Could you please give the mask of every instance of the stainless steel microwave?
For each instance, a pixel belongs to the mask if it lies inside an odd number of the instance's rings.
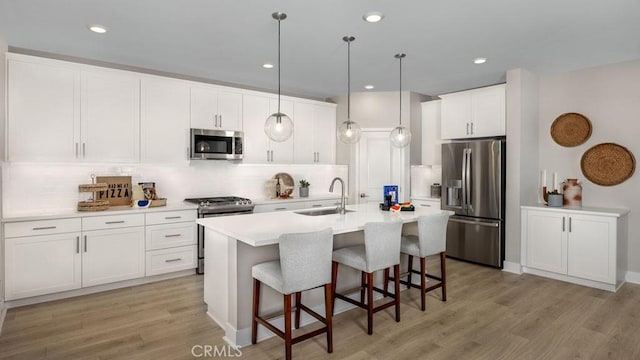
[[[190,159],[210,159],[233,160],[239,160],[243,159],[243,132],[237,131],[214,130],[202,129],[191,129],[190,133],[191,143]]]

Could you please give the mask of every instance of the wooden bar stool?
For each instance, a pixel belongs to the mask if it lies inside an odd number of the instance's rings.
[[[399,280],[399,282],[407,286],[407,288],[413,287],[421,290],[421,310],[425,311],[425,299],[426,293],[437,288],[441,288],[442,292],[442,301],[446,301],[446,233],[449,216],[449,212],[445,212],[436,215],[420,216],[418,219],[418,236],[412,235],[402,236],[401,245],[401,253],[408,255],[408,271],[400,275],[400,278],[408,275],[408,281]],[[426,257],[437,254],[440,256],[441,274],[441,278],[426,273]],[[420,258],[420,271],[413,270],[413,256]],[[414,284],[410,281],[413,273],[420,275],[420,285]],[[439,283],[426,287],[426,278],[434,279],[439,281]],[[387,277],[385,284],[385,291],[387,288],[389,280],[395,281],[397,286],[396,278]]]
[[[257,264],[252,267],[252,275],[254,279],[253,297],[252,344],[256,344],[258,323],[262,325],[285,340],[285,356],[287,360],[292,358],[292,345],[323,333],[327,333],[327,351],[332,354],[332,313],[331,260],[333,244],[333,230],[329,228],[323,230],[309,233],[283,234],[279,237],[279,260]],[[260,295],[260,290],[262,282],[284,295],[284,332],[267,321],[275,316],[266,318],[259,315]],[[291,294],[296,296],[295,321],[295,329],[300,327],[300,309],[325,324],[323,328],[292,338],[291,314],[292,310]],[[301,292],[315,288],[324,286],[325,298],[325,318],[301,303]]]
[[[395,293],[391,294],[373,286],[373,272],[393,267],[395,276],[399,278],[400,248],[402,225],[401,220],[391,222],[372,222],[364,224],[364,245],[360,245],[342,248],[333,252],[332,283],[333,301],[338,298],[367,310],[368,320],[368,335],[373,334],[373,313],[395,305],[395,321],[400,322],[400,305],[399,282],[395,287]],[[362,295],[359,302],[336,292],[337,277],[339,264],[343,264],[362,272],[361,286],[348,292],[360,291]],[[395,299],[393,301],[374,307],[373,302],[373,290]],[[366,289],[367,299],[365,304],[363,289]]]

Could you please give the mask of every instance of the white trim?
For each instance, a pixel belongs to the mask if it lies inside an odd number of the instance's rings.
[[[521,264],[519,263],[504,261],[503,264],[503,271],[506,272],[517,274],[522,274]]]
[[[625,280],[627,282],[634,284],[640,284],[640,273],[638,272],[627,271],[626,273]]]
[[[522,269],[524,273],[536,275],[571,283],[590,287],[608,291],[615,292],[624,284],[624,280],[616,284],[612,284],[589,280],[566,275],[562,274],[555,273],[542,270],[530,268],[523,266]]]

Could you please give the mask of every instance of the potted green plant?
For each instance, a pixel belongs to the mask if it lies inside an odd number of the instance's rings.
[[[303,179],[299,181],[300,186],[299,191],[299,192],[300,197],[308,197],[309,195],[309,189],[310,183],[304,179]]]
[[[547,205],[550,207],[562,207],[563,205],[563,194],[560,193],[556,190],[547,193]]]

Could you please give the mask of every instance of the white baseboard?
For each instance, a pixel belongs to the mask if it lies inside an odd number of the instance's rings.
[[[516,274],[522,274],[522,271],[520,263],[516,263],[507,261],[503,261],[503,271]]]
[[[625,278],[626,282],[632,283],[635,284],[640,284],[640,273],[637,272],[627,271]]]

